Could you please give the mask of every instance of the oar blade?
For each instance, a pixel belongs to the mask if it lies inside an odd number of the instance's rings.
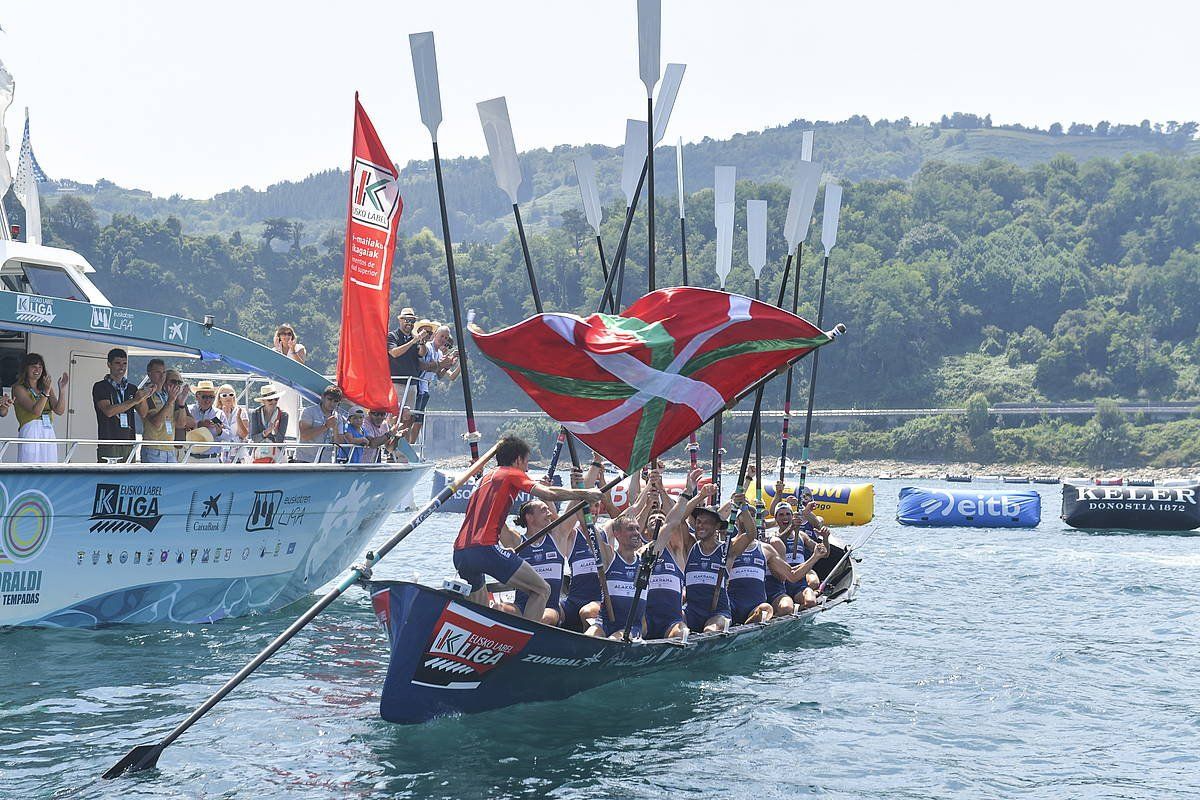
[[[734,206],[736,175],[736,168],[732,166],[717,166],[715,170],[714,191],[714,221],[716,229],[717,260],[716,270],[720,287],[724,288],[732,266],[733,233],[735,212]]]
[[[661,48],[661,0],[637,0],[639,63],[640,77],[647,90],[647,97],[652,97],[654,88],[659,80],[661,72],[660,52]]]
[[[654,140],[656,144],[663,140],[686,68],[686,64],[669,63],[666,68],[659,94],[654,106]]]
[[[600,236],[600,227],[602,220],[602,206],[600,202],[596,177],[596,169],[594,161],[590,155],[582,154],[574,159],[574,164],[579,185],[585,216],[596,235]]]
[[[127,772],[140,772],[156,768],[158,759],[163,751],[161,743],[153,745],[139,745],[130,750],[125,756],[102,775],[102,779],[114,779]]]
[[[785,237],[787,241],[789,254],[794,254],[798,246],[807,236],[822,170],[820,163],[801,161],[796,167],[793,174],[792,189],[785,224]]]
[[[429,130],[433,140],[437,141],[437,131],[442,119],[442,112],[434,36],[433,32],[423,32],[409,35],[411,53],[421,118],[422,122]]]
[[[632,207],[634,195],[647,157],[647,124],[645,120],[627,119],[625,143],[623,153],[623,160],[621,185],[627,201],[627,208]]]
[[[747,230],[747,246],[748,260],[756,279],[760,279],[767,257],[767,200],[748,200],[746,212]]]
[[[836,243],[839,221],[842,196],[842,188],[839,184],[827,183],[825,189],[824,206],[822,222],[822,242],[826,256],[829,256]]]
[[[811,162],[812,160],[814,137],[815,131],[809,130],[802,133],[801,161]]]
[[[514,205],[518,202],[518,193],[521,182],[521,171],[511,125],[506,99],[504,96],[478,103],[477,106],[489,154],[498,186],[507,194]]]

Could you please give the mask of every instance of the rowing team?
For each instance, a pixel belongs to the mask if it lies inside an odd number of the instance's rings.
[[[528,477],[529,447],[512,435],[501,440],[496,456],[499,467],[483,477],[472,496],[454,548],[454,566],[471,587],[473,600],[487,605],[486,575],[517,591],[514,604],[499,607],[527,618],[597,636],[621,638],[628,623],[631,638],[686,638],[689,631],[721,631],[729,625],[763,621],[817,604],[820,585],[813,568],[829,552],[823,541],[829,532],[812,512],[811,497],[802,496],[803,509],[798,513],[776,493],[773,532],[758,532],[756,518],[740,493],[719,509],[708,506],[717,489],[710,484],[697,488],[702,471],[693,470],[678,501],[665,492],[659,473],[650,471],[644,491],[637,473],[630,488],[631,505],[621,513],[600,490],[554,487]],[[558,520],[550,502],[585,499],[590,504],[572,520],[564,520],[543,537],[526,538]],[[521,505],[515,524],[527,532],[524,537],[507,524],[507,511],[520,490],[535,498]],[[637,574],[644,555],[653,562],[646,591],[636,592]],[[603,466],[594,461],[586,482],[595,485]],[[593,522],[603,504],[611,519]],[[569,569],[570,579],[564,596],[564,573]]]

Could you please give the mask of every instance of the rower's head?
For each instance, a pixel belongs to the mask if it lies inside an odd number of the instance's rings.
[[[514,521],[517,525],[530,531],[538,531],[548,525],[553,519],[553,512],[548,504],[541,500],[534,498],[525,502],[519,507],[517,515]]]
[[[641,524],[636,518],[623,513],[613,521],[611,529],[619,544],[627,548],[638,548],[643,542]]]
[[[774,517],[777,527],[781,530],[783,530],[791,525],[794,516],[794,512],[790,504],[785,502],[781,502],[774,507]]]
[[[518,436],[510,434],[501,438],[496,454],[496,461],[499,466],[513,467],[525,471],[528,466],[530,451],[528,444]]]
[[[719,514],[713,508],[700,506],[691,513],[691,524],[697,538],[706,539],[715,535],[722,520]]]
[[[128,369],[128,356],[127,351],[121,348],[112,348],[107,355],[107,363],[109,370],[109,376],[114,382],[118,382],[122,380],[126,377]]]

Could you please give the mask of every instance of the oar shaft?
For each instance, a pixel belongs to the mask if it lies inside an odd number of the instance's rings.
[[[162,739],[144,762],[126,765],[134,771],[153,768],[161,752],[208,712],[352,585],[362,577],[363,571],[356,565],[349,569],[343,579],[278,636],[233,677]],[[500,447],[498,442],[471,465],[467,471],[448,484],[399,531],[373,553],[368,553],[364,560],[368,568],[379,561],[443,504],[471,477],[484,467]],[[109,771],[104,777],[116,777],[120,772]]]
[[[635,583],[635,593],[632,605],[626,618],[623,633],[623,641],[630,642],[632,628],[641,598],[648,585],[649,579],[658,555],[653,551],[654,543],[658,538],[664,519],[656,516],[654,525],[649,537],[650,543],[642,557]]]
[[[656,290],[655,239],[655,223],[654,158],[654,133],[653,100],[651,95],[647,100],[647,214],[648,236],[648,289],[651,293]]]
[[[616,253],[614,257],[605,289],[602,293],[602,298],[611,292],[620,267],[624,262],[632,220],[632,213],[636,208],[647,173],[647,162],[644,162],[643,168],[633,196],[632,204],[628,207],[626,219]],[[617,299],[619,303],[619,292]],[[614,309],[615,314],[618,309]]]
[[[686,229],[686,221],[685,217],[680,217],[681,256],[682,260],[682,276],[684,285],[689,285],[687,262]]]
[[[605,283],[605,292],[602,294],[600,302],[602,311],[606,301],[614,314],[615,312],[615,301],[612,296],[611,291],[608,290],[608,285],[609,271],[605,256],[602,238],[597,234],[596,239],[597,249],[603,276]]]
[[[779,467],[779,482],[785,482],[790,419],[794,381],[794,371],[790,368],[787,375],[784,402],[784,417],[781,435],[781,453]],[[796,314],[798,310],[798,301],[803,243],[798,245],[798,257],[793,284],[792,313]],[[786,286],[786,274],[784,284]]]
[[[433,140],[432,144],[445,256],[448,270],[448,277],[461,382],[463,391],[467,430],[467,437],[472,459],[476,461],[479,457],[478,439],[474,413],[464,334],[453,254],[452,240],[450,232],[440,156],[437,141]]]
[[[623,305],[623,290],[625,275],[625,250],[619,250],[619,263],[614,262],[613,269],[618,271],[614,302],[612,313],[617,314]],[[626,217],[625,230],[628,230],[633,219],[635,210],[632,205],[627,210]]]
[[[807,474],[812,423],[813,416],[819,355],[819,351],[813,353],[813,358],[810,370],[805,428],[802,446],[800,474],[797,493],[804,487]],[[822,325],[826,293],[829,260],[827,255],[823,260],[821,284],[818,305],[818,327]]]
[[[512,207],[516,223],[520,243],[535,306],[535,310],[539,315],[544,311],[532,262],[529,248],[518,204],[514,203]]]

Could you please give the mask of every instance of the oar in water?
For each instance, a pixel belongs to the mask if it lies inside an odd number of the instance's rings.
[[[499,446],[498,442],[469,467],[467,471],[448,484],[401,529],[374,552],[368,552],[361,563],[349,567],[344,578],[256,656],[231,679],[156,744],[137,745],[102,775],[106,779],[113,779],[127,771],[138,772],[155,768],[162,752],[289,641],[350,587],[370,573],[370,569],[430,516],[473,476],[481,470],[494,456]]]
[[[452,240],[449,228],[447,209],[437,137],[437,131],[442,119],[442,113],[434,36],[432,32],[413,34],[409,36],[421,118],[431,135],[445,257],[447,266],[461,383],[463,391],[467,430],[464,438],[468,443],[472,459],[478,459],[480,436],[476,428],[467,360],[467,356],[454,261]]]

